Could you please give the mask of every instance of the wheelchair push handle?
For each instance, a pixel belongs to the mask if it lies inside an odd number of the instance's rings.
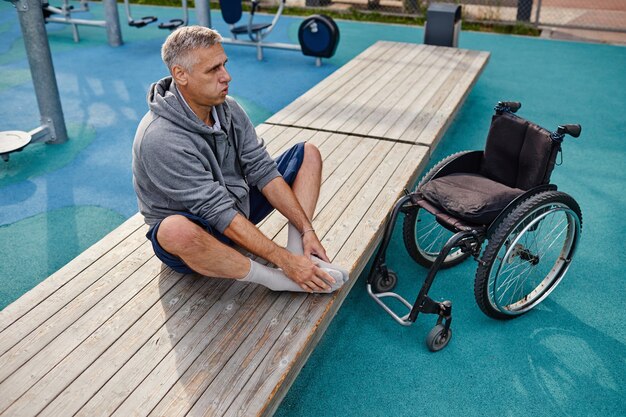
[[[568,124],[566,125],[559,125],[557,129],[557,133],[562,135],[567,134],[577,139],[580,135],[582,128],[580,124]]]
[[[515,113],[520,109],[522,105],[521,102],[509,101],[499,101],[495,109],[497,111],[504,111],[508,112]]]

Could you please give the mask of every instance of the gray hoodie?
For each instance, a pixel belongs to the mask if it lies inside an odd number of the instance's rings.
[[[151,226],[168,216],[178,212],[187,212],[203,218],[214,228],[222,234],[238,212],[249,218],[249,187],[262,188],[279,175],[275,163],[266,151],[262,140],[258,138],[251,122],[242,108],[229,96],[223,104],[215,107],[222,130],[215,131],[198,118],[185,103],[170,76],[152,84],[147,98],[149,110],[138,126],[133,145],[133,183],[138,199],[139,208],[147,224]]]

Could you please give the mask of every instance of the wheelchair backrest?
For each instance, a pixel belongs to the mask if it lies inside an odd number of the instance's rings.
[[[481,165],[480,173],[484,176],[513,188],[527,190],[536,186],[549,183],[551,173],[554,167],[560,144],[551,139],[551,132],[533,123],[507,112],[501,112],[493,116]]]

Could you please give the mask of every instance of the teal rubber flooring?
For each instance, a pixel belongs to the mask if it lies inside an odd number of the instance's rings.
[[[626,48],[622,47],[470,32],[461,32],[460,47],[491,52],[491,60],[433,156],[430,166],[452,152],[483,147],[494,104],[501,99],[522,101],[520,115],[551,129],[563,123],[579,123],[584,127],[580,139],[565,139],[562,164],[554,172],[551,180],[577,200],[583,211],[583,238],[568,275],[548,299],[526,316],[507,322],[491,320],[481,313],[473,300],[473,279],[476,263],[471,260],[440,274],[430,293],[433,298],[453,300],[453,338],[448,347],[435,355],[427,350],[423,340],[434,323],[434,316],[420,316],[412,327],[399,326],[367,296],[362,275],[280,407],[276,416],[626,416],[626,290],[624,248],[626,201]],[[50,23],[47,28],[70,141],[61,145],[33,145],[0,164],[0,309],[14,301],[137,211],[131,176],[131,146],[136,125],[146,110],[145,95],[150,84],[167,74],[158,52],[167,33],[152,25],[139,30],[123,25],[124,46],[109,48],[103,29],[80,26],[81,41],[74,44],[70,27]],[[317,69],[312,59],[290,51],[266,50],[264,62],[257,62],[253,48],[225,45],[233,80],[230,91],[243,105],[255,124],[259,124],[379,39],[422,43],[423,28],[339,21],[341,41],[336,55]],[[0,130],[31,130],[39,124],[37,106],[15,9],[7,2],[0,2]],[[426,271],[409,260],[397,229],[389,251],[388,264],[400,274],[398,291],[410,300],[415,298]],[[295,43],[301,18],[284,17],[268,40]],[[156,15],[162,20],[179,17],[178,9],[132,6],[135,16]],[[216,28],[224,34],[228,31],[218,11],[211,16]],[[92,3],[92,11],[79,17],[103,18],[100,3]]]

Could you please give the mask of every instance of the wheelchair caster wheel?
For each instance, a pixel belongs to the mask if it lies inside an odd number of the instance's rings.
[[[392,291],[395,287],[397,283],[397,274],[389,269],[386,277],[382,274],[377,274],[372,284],[372,288],[375,293],[382,293]]]
[[[426,338],[426,343],[430,351],[435,352],[440,350],[447,346],[451,338],[452,334],[452,330],[450,329],[446,330],[444,325],[438,324],[430,331]]]

